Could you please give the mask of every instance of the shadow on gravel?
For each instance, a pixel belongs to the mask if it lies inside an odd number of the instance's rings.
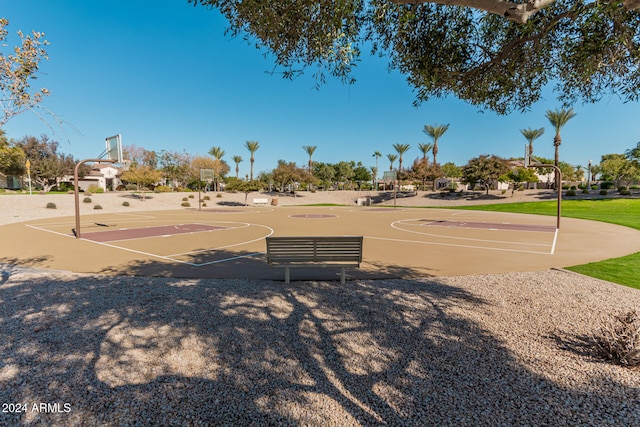
[[[1,425],[135,425],[158,424],[193,425],[487,425],[613,425],[639,425],[640,416],[636,406],[640,391],[609,376],[594,378],[594,387],[558,385],[520,365],[498,339],[462,313],[490,311],[489,304],[464,290],[435,280],[355,281],[343,285],[315,281],[286,284],[265,280],[218,280],[88,276],[74,278],[22,276],[12,272],[0,288],[0,402],[55,403],[60,411],[13,413],[0,413]]]

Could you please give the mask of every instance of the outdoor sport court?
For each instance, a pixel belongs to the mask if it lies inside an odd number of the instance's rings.
[[[74,238],[75,217],[64,217],[2,226],[3,237],[7,239],[0,249],[0,262],[78,272],[135,275],[283,280],[284,269],[272,269],[267,265],[265,236],[364,235],[363,263],[359,269],[347,269],[347,278],[375,278],[462,275],[534,270],[568,266],[621,256],[640,251],[640,232],[611,224],[562,218],[560,231],[556,231],[556,217],[474,211],[409,208],[354,207],[230,207],[87,215],[81,216],[81,239]],[[339,269],[309,268],[293,269],[291,280],[336,280]]]

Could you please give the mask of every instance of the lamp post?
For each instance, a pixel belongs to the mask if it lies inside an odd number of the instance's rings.
[[[591,169],[592,161],[591,158],[588,162],[588,188],[590,191],[591,187]]]

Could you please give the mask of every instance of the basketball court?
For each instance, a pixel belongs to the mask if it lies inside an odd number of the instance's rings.
[[[640,232],[611,224],[563,218],[561,229],[557,231],[555,217],[475,211],[410,208],[338,207],[239,207],[229,207],[89,215],[81,216],[81,238],[74,237],[75,217],[65,217],[1,226],[2,235],[11,243],[0,246],[0,262],[84,273],[165,276],[169,277],[263,279],[283,280],[283,270],[269,268],[265,254],[265,236],[364,235],[363,263],[359,269],[347,269],[347,278],[403,278],[452,275],[463,275],[535,270],[569,266],[621,256],[640,251]],[[337,280],[338,269],[299,268],[292,272],[292,280]]]

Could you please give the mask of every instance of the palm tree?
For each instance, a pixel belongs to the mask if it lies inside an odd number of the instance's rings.
[[[529,143],[529,147],[528,152],[529,150],[529,156],[533,156],[533,144],[534,140],[535,140],[544,134],[544,128],[534,129],[526,128],[528,129],[522,129],[520,130],[523,136],[527,139]]]
[[[241,156],[239,155],[234,155],[232,158],[236,166],[235,170],[236,172],[236,179],[238,179],[239,175],[239,162],[240,164],[243,160]]]
[[[225,153],[225,151],[220,147],[213,147],[209,150],[209,154],[215,158],[217,162],[216,168],[220,168],[221,166],[221,160]],[[216,181],[216,190],[220,189],[219,188],[218,177],[218,170],[215,170],[215,177],[214,177]]]
[[[387,154],[387,158],[389,159],[390,163],[390,171],[393,171],[393,165],[394,161],[399,157],[395,154]]]
[[[567,122],[576,115],[572,108],[566,110],[564,109],[551,111],[547,109],[546,116],[555,129],[556,130],[556,134],[554,138],[555,156],[554,161],[555,166],[558,167],[559,161],[559,147],[561,144],[561,139],[560,132]],[[560,192],[560,184],[558,171],[556,171],[556,189]]]
[[[402,166],[403,154],[407,151],[409,150],[410,146],[409,144],[393,144],[394,149],[395,149],[399,156],[399,170],[402,170]]]
[[[423,131],[431,137],[433,138],[433,145],[432,149],[433,157],[433,161],[434,165],[437,164],[438,143],[438,139],[449,129],[450,124],[443,125],[437,125],[433,126],[429,125],[425,125]]]
[[[419,143],[418,146],[419,150],[423,153],[423,159],[426,160],[427,160],[427,156],[430,151],[432,150],[433,146],[433,144],[431,143]]]
[[[250,153],[251,154],[250,161],[251,165],[250,166],[250,181],[254,180],[253,179],[254,154],[258,149],[259,147],[259,142],[257,141],[245,141],[245,146]]]
[[[379,159],[382,155],[379,151],[375,151],[373,154],[376,160],[376,167],[375,165],[376,172],[373,173],[373,180],[374,184],[376,182],[378,167],[378,157]],[[374,185],[375,187],[375,184]]]
[[[309,175],[309,190],[311,190],[311,178],[313,175],[313,171],[312,167],[313,167],[312,157],[317,147],[318,146],[304,146],[302,147],[308,155],[309,157],[308,165]]]

